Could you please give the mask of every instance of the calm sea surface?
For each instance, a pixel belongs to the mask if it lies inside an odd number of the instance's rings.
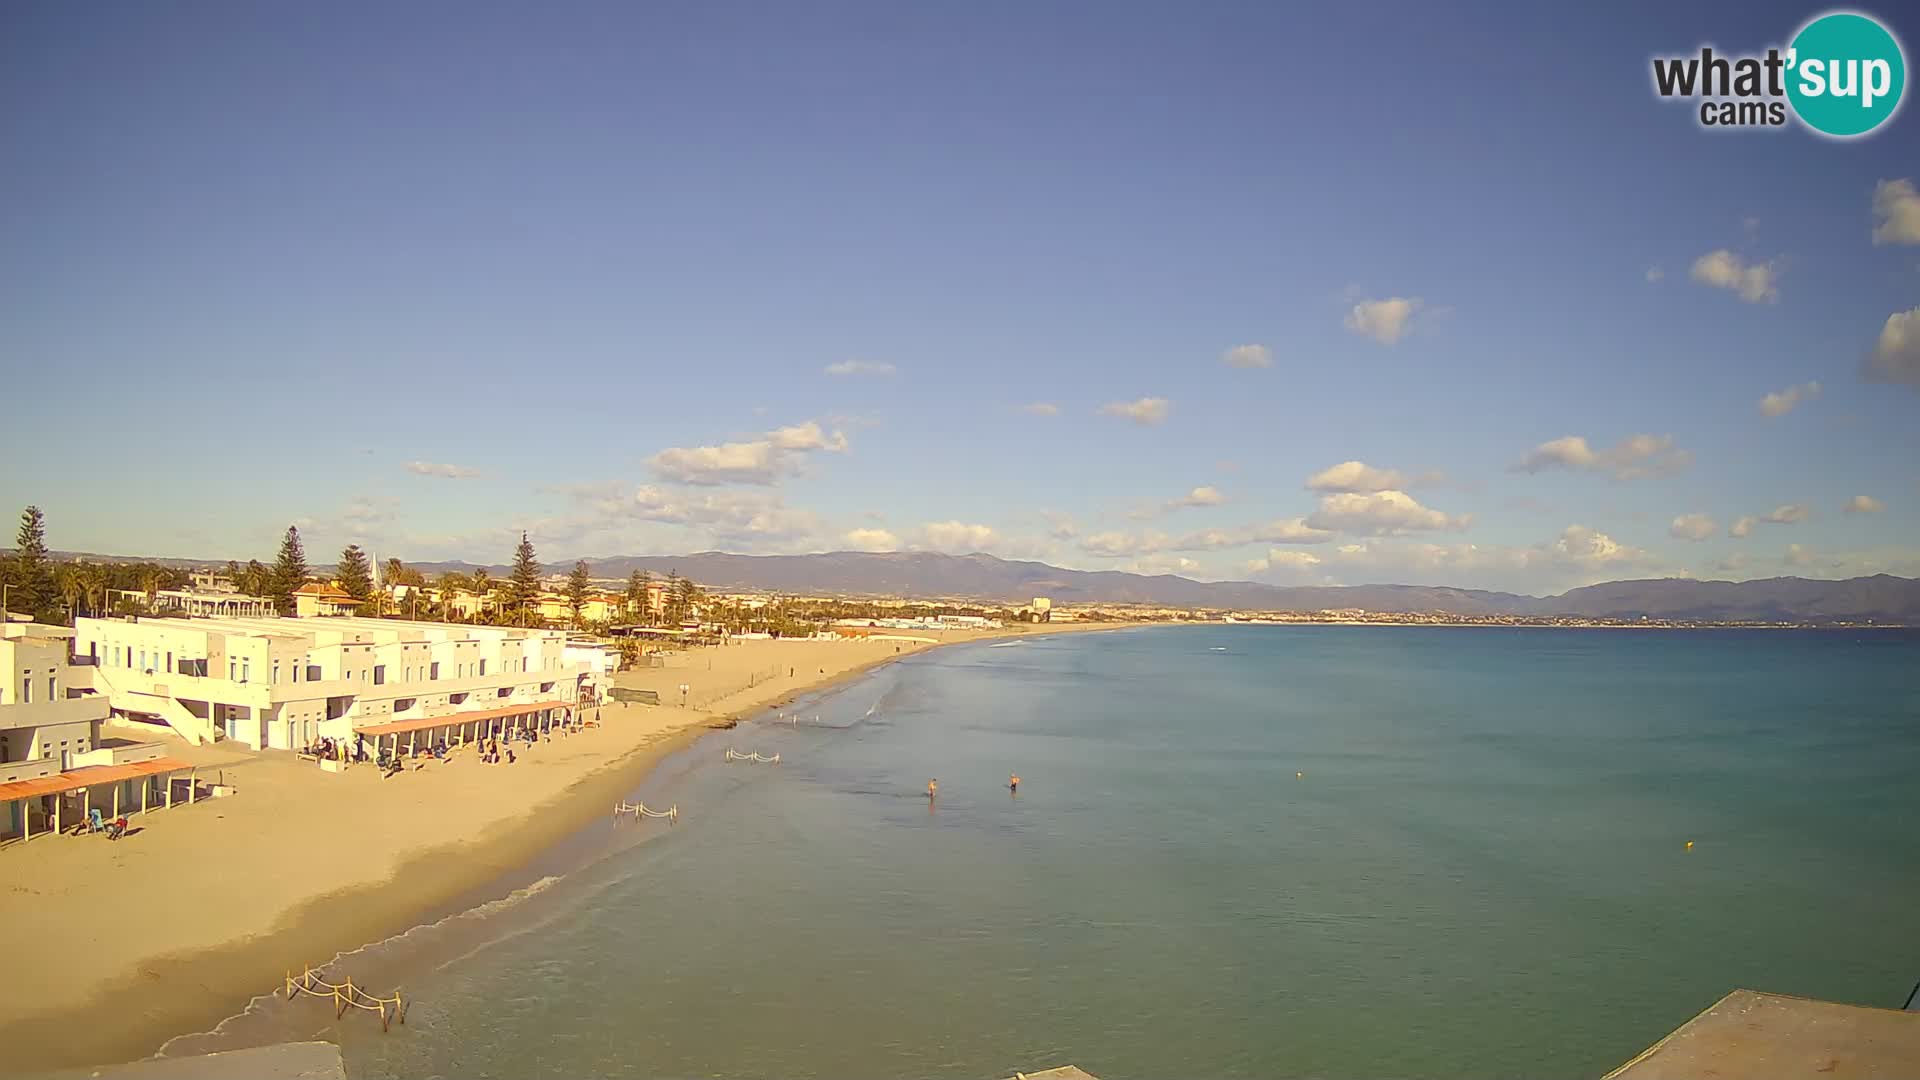
[[[680,823],[609,824],[580,840],[590,857],[527,897],[457,921],[393,975],[417,1001],[404,1030],[384,1037],[366,1017],[329,1028],[325,1007],[306,1002],[301,1022],[345,1043],[354,1077],[994,1077],[1071,1061],[1108,1080],[1175,1077],[1599,1076],[1736,986],[1897,1007],[1920,973],[1914,902],[1920,895],[1920,635],[1885,632],[1225,627],[1153,629],[938,650],[797,706],[803,723],[755,722],[705,739],[638,789],[649,804],[678,803]],[[783,757],[778,766],[723,762],[726,747]],[[921,794],[929,776],[941,781],[937,806]]]

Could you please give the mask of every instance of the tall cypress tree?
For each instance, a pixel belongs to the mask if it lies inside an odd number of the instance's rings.
[[[632,573],[629,579],[627,590],[627,600],[630,614],[640,623],[651,623],[651,615],[649,597],[650,574],[645,570],[636,568]]]
[[[534,602],[538,595],[540,582],[540,567],[535,554],[535,549],[524,531],[522,539],[517,546],[508,584],[508,600],[522,625],[526,625],[531,616]]]
[[[295,609],[293,594],[296,589],[307,583],[309,572],[302,543],[296,527],[290,525],[283,539],[275,565],[271,571],[270,595],[277,603],[283,615],[292,615]]]

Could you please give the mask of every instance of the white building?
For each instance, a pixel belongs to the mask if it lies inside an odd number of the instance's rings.
[[[595,678],[585,663],[566,658],[566,634],[562,631],[332,616],[322,618],[80,619],[75,652],[93,665],[93,686],[120,713],[162,721],[195,743],[225,738],[255,749],[300,749],[322,738],[350,741],[357,732],[378,726],[386,733],[457,720],[460,713],[543,716],[571,707]]]
[[[92,692],[91,668],[73,663],[69,652],[75,634],[69,628],[11,621],[0,628],[0,814],[0,839],[31,838],[86,819],[89,808],[113,814],[172,803],[172,775],[191,766],[163,756],[160,745],[111,739],[102,745],[100,726],[109,713],[106,699]]]

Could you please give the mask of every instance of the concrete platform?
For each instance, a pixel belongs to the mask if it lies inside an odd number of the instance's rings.
[[[1920,1013],[1842,1004],[1737,989],[1628,1063],[1608,1074],[1606,1080],[1697,1080],[1702,1077],[1763,1077],[1770,1080],[1913,1080],[1920,1075]]]

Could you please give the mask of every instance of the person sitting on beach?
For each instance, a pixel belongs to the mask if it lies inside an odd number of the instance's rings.
[[[507,763],[511,764],[515,762],[516,758],[513,749],[509,746],[506,751]]]

